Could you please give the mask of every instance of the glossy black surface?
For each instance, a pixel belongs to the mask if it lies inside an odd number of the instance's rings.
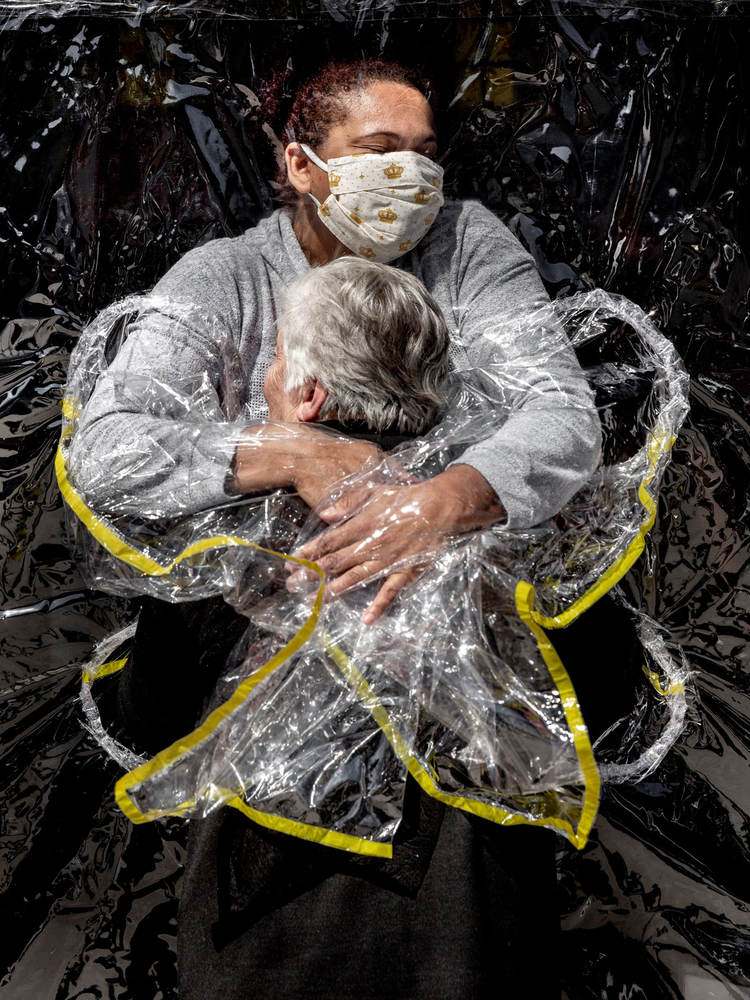
[[[478,197],[499,213],[531,250],[553,295],[596,285],[625,294],[651,312],[682,353],[692,377],[692,415],[677,443],[647,555],[625,581],[631,598],[661,622],[689,654],[698,693],[688,730],[657,772],[638,786],[608,792],[595,836],[583,852],[562,852],[561,904],[566,930],[562,972],[569,1000],[599,997],[694,998],[747,996],[750,989],[750,844],[748,840],[750,726],[748,500],[750,481],[750,342],[748,338],[748,19],[742,3],[702,0],[630,4],[562,2],[269,3],[157,5],[140,17],[137,4],[0,4],[0,211],[2,463],[0,709],[3,812],[0,822],[0,866],[5,910],[0,948],[10,972],[2,998],[174,998],[173,927],[185,830],[131,827],[112,805],[113,770],[79,723],[76,668],[97,641],[133,612],[102,594],[86,594],[66,550],[61,503],[52,468],[68,354],[87,318],[124,293],[146,289],[192,245],[249,227],[271,207],[270,158],[256,99],[273,70],[289,67],[288,92],[305,69],[327,55],[382,55],[418,61],[440,86],[445,178],[454,195]]]

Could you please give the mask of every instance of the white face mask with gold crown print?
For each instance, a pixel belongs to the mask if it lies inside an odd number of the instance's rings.
[[[357,255],[383,263],[387,263],[410,251],[428,231],[444,201],[442,193],[443,169],[427,157],[412,151],[383,154],[356,154],[323,161],[306,145],[300,144],[308,158],[327,173],[331,193],[322,205],[311,193],[322,222],[347,248]]]

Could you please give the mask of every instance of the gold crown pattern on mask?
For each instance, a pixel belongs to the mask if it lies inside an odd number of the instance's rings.
[[[425,156],[410,150],[386,154],[356,154],[335,158],[325,163],[304,144],[301,149],[328,175],[330,194],[323,204],[317,203],[321,220],[345,246],[359,255],[382,262],[388,262],[409,251],[423,238],[444,202],[442,191],[443,172],[441,167]]]

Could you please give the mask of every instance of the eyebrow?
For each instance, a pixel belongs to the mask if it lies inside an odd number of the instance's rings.
[[[354,143],[369,139],[380,138],[389,138],[398,142],[403,138],[399,134],[385,130],[380,130],[373,132],[358,136],[350,140]],[[437,137],[431,134],[424,138],[420,144],[425,144],[431,142],[437,142]]]

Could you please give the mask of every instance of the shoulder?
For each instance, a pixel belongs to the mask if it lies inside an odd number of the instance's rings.
[[[448,227],[463,230],[469,228],[480,227],[508,231],[504,223],[478,200],[470,199],[446,199],[430,232]]]
[[[501,219],[477,200],[447,200],[430,230],[414,251],[423,259],[451,261],[454,268],[475,264],[477,259],[494,258],[494,264],[531,263],[533,259]],[[489,246],[493,250],[488,254]]]
[[[279,212],[275,212],[270,216],[261,220],[258,224],[237,237],[217,238],[194,248],[177,261],[161,280],[159,284],[185,281],[196,282],[199,287],[206,282],[225,284],[235,280],[236,274],[246,274],[253,262],[272,255],[281,242]]]
[[[547,295],[532,257],[500,219],[478,201],[447,201],[431,231],[417,247],[419,275],[433,294],[447,289],[453,308],[468,310],[476,319],[488,313],[510,312],[534,302],[548,301]],[[460,324],[465,333],[468,328],[468,313],[464,313]]]
[[[451,200],[446,202],[435,223],[436,235],[447,235],[446,230],[451,229],[455,235],[456,242],[467,247],[480,246],[488,240],[492,240],[495,245],[499,243],[527,256],[529,256],[517,239],[501,219],[479,201],[473,200]]]
[[[234,239],[223,238],[210,241],[189,251],[173,265],[160,280],[154,290],[157,294],[195,297],[213,291],[218,287],[225,287],[233,282],[233,272],[240,268],[246,256],[246,250],[240,245],[242,237]]]

